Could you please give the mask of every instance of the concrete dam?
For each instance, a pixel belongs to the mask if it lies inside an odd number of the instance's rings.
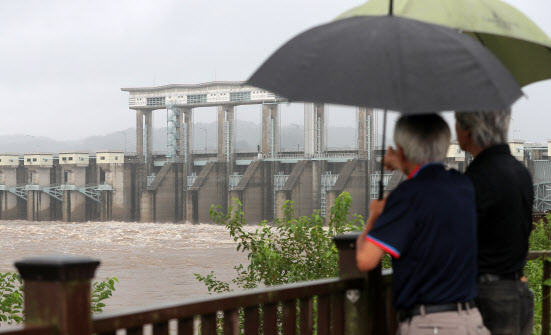
[[[339,194],[344,191],[351,193],[353,201],[351,213],[366,216],[369,200],[376,195],[376,182],[380,177],[376,171],[374,140],[374,110],[358,107],[356,150],[326,151],[324,105],[311,103],[304,104],[304,151],[281,152],[279,141],[279,106],[287,100],[270,92],[246,85],[242,82],[213,82],[201,84],[120,89],[129,93],[128,107],[136,113],[136,154],[112,150],[98,151],[94,154],[83,152],[0,154],[0,220],[61,221],[69,222],[98,221],[177,222],[210,223],[209,210],[211,205],[221,206],[225,211],[235,198],[241,201],[247,223],[257,223],[263,220],[272,220],[283,215],[281,208],[286,200],[294,200],[296,215],[310,215],[317,209],[325,216]],[[234,109],[237,105],[261,104],[261,144],[256,152],[236,152],[235,147]],[[193,131],[193,113],[197,108],[217,106],[218,147],[216,152],[193,153],[191,143]],[[154,110],[167,111],[167,151],[162,153],[153,152],[152,120]],[[384,175],[385,184],[391,175]]]

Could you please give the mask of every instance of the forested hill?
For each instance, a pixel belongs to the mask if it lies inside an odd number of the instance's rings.
[[[0,153],[14,153],[49,152],[57,153],[68,151],[85,151],[93,153],[98,150],[125,150],[125,139],[127,152],[135,152],[136,131],[134,127],[120,131],[103,135],[92,136],[80,139],[63,141],[55,140],[56,136],[38,136],[18,134],[0,136]],[[236,125],[236,149],[241,150],[249,149],[253,152],[260,143],[261,133],[259,125],[248,121],[239,121]],[[194,124],[193,145],[193,150],[205,150],[205,138],[207,138],[207,150],[215,150],[217,143],[217,131],[216,122],[210,123],[198,123]],[[327,127],[327,146],[335,148],[353,148],[355,144],[355,130],[351,127]],[[303,150],[304,145],[303,126],[288,125],[290,126],[282,126],[280,142],[283,149],[292,150],[298,147]],[[166,128],[154,128],[154,151],[166,151]]]

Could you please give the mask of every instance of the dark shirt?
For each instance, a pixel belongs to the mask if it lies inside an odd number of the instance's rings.
[[[476,281],[477,270],[476,259],[476,213],[474,199],[474,189],[467,177],[454,170],[446,170],[442,164],[424,165],[414,178],[403,182],[389,195],[383,212],[366,238],[386,251],[393,255],[393,303],[398,308],[409,308],[416,304],[436,304],[469,301],[477,296]]]
[[[479,273],[488,273],[500,275],[507,274],[522,270],[525,264],[528,250],[528,241],[531,230],[531,218],[534,194],[532,179],[527,168],[511,154],[508,144],[500,144],[486,149],[477,155],[467,169],[466,174],[470,179],[475,188],[478,225],[478,261]]]

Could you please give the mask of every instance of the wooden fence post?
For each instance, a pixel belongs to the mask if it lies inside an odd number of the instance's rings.
[[[395,330],[395,320],[389,320],[389,316],[392,318],[394,313],[390,313],[387,305],[391,302],[387,296],[390,291],[383,286],[383,280],[380,267],[373,270],[368,273],[362,272],[357,268],[356,261],[356,241],[360,232],[340,235],[335,237],[334,241],[339,251],[339,263],[340,277],[347,278],[354,278],[361,277],[365,278],[365,284],[364,288],[360,293],[353,290],[347,292],[345,308],[345,334],[394,334]]]
[[[94,276],[95,271],[100,262],[91,258],[68,255],[50,255],[30,258],[16,262],[15,264],[24,282],[25,325],[50,325],[56,328],[58,335],[91,334],[92,325],[91,316],[91,280]]]

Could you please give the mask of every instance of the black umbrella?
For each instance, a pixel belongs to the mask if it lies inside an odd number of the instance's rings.
[[[387,109],[409,114],[430,113],[448,110],[495,110],[509,108],[522,94],[519,86],[510,73],[496,57],[478,42],[449,28],[389,15],[354,17],[333,22],[313,28],[293,38],[273,54],[252,76],[247,83],[276,93],[292,101],[301,101],[342,104],[384,109],[386,114]]]
[[[248,84],[266,89],[292,100],[341,104],[386,109],[408,113],[421,113],[448,110],[486,109],[491,110],[507,108],[522,95],[519,86],[508,71],[496,57],[478,42],[449,28],[393,16],[366,16],[344,19],[310,29],[294,38],[277,50],[248,80]]]

